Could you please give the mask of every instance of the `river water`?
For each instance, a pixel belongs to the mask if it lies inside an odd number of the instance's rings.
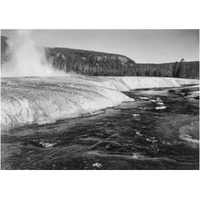
[[[116,170],[120,169],[199,169],[199,148],[198,144],[183,140],[180,136],[180,128],[191,123],[199,121],[199,104],[198,100],[185,98],[185,93],[176,93],[176,88],[169,93],[169,89],[149,90],[139,90],[125,93],[130,97],[135,99],[135,102],[124,102],[119,106],[101,111],[92,115],[74,119],[69,119],[57,121],[56,123],[43,125],[31,125],[13,129],[2,135],[1,140],[2,145],[1,150],[2,159],[1,164],[1,169],[112,169]],[[198,134],[193,131],[191,137],[199,141]],[[189,92],[185,89],[184,92]]]

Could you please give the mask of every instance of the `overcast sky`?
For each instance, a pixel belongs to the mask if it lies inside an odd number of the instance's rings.
[[[121,54],[131,58],[137,63],[158,63],[179,61],[183,58],[187,61],[195,61],[199,60],[199,30],[101,30],[90,30],[34,30],[30,33],[32,37],[38,45],[52,47],[65,47],[79,49],[91,50],[104,52]],[[0,34],[11,37],[15,34],[15,30],[2,30]]]

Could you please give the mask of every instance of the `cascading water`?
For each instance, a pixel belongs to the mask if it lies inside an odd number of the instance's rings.
[[[120,91],[127,91],[132,89],[149,87],[147,88],[164,87],[176,87],[182,84],[191,84],[198,83],[198,80],[182,79],[160,78],[128,77],[98,77],[70,76],[68,77],[43,77],[9,78],[2,78],[1,90],[2,94],[1,109],[1,124],[3,129],[28,124],[42,124],[55,122],[57,120],[67,118],[78,117],[82,115],[118,105],[124,101],[134,101]]]

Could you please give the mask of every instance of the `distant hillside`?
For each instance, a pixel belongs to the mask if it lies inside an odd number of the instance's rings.
[[[199,78],[199,61],[190,62],[186,62],[182,59],[180,62],[159,64],[140,64],[135,62],[129,58],[121,55],[104,53],[91,51],[80,50],[64,48],[46,48],[46,54],[49,61],[51,61],[54,67],[61,69],[67,72],[73,71],[77,73],[88,75],[99,76],[157,76],[170,77],[193,78]]]
[[[160,77],[195,78],[199,78],[199,61],[190,62],[186,62],[182,59],[180,62],[159,64],[144,64],[136,63],[128,57],[121,55],[106,53],[92,51],[72,49],[66,48],[45,48],[45,51],[47,59],[56,68],[64,70],[66,72],[75,72],[80,74],[96,76],[156,76]],[[5,54],[7,46],[6,41],[7,37],[1,36],[1,53],[2,63],[6,61],[9,57]]]
[[[6,62],[7,58],[6,51],[8,47],[8,45],[6,41],[8,38],[4,36],[1,36],[1,63],[2,63]]]
[[[137,76],[150,76],[167,77],[186,78],[199,78],[199,61],[195,61],[185,62],[183,58],[180,62],[171,63],[157,64],[137,64]]]
[[[103,76],[107,76],[111,75],[115,76],[130,75],[130,71],[136,66],[135,62],[129,58],[125,56],[115,54],[111,54],[98,52],[81,50],[72,49],[64,48],[47,48],[45,49],[46,51],[47,59],[52,62],[53,66],[57,67],[55,68],[63,69],[67,72],[74,71],[81,74],[99,76],[99,75]]]

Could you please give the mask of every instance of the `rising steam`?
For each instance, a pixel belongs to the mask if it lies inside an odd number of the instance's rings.
[[[1,77],[14,77],[18,76],[22,77],[27,76],[63,76],[67,74],[64,71],[56,70],[53,68],[51,64],[47,62],[44,50],[43,48],[38,48],[35,43],[35,42],[31,37],[31,31],[27,30],[19,30],[18,32],[17,30],[15,36],[7,40],[8,45],[9,47],[8,52],[11,56],[11,58],[9,62],[3,64],[1,73],[2,73]]]

